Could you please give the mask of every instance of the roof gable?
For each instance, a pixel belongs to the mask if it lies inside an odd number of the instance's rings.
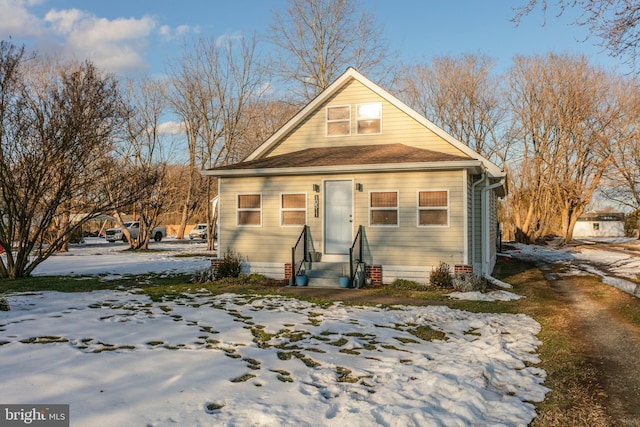
[[[369,80],[354,69],[350,67],[324,91],[302,109],[286,124],[276,132],[245,159],[245,162],[256,160],[268,156],[272,156],[272,151],[289,135],[314,114],[321,114],[317,111],[347,86],[356,81],[372,92],[385,102],[400,110],[403,114],[412,119],[455,149],[454,151],[469,158],[481,160],[491,177],[500,177],[505,176],[499,167],[450,135],[385,90]]]

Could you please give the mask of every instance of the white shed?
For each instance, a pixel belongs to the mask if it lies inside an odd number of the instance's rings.
[[[625,232],[624,228],[625,222],[625,213],[597,212],[588,212],[580,216],[577,221],[574,230],[573,237],[625,237]]]

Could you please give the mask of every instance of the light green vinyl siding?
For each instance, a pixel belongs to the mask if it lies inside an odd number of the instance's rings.
[[[470,236],[473,236],[473,248],[470,250],[473,257],[470,263],[479,265],[482,260],[482,225],[483,227],[482,218],[482,199],[481,194],[485,184],[481,183],[475,187],[475,194],[471,194],[475,201],[472,201],[472,205],[476,211],[472,215],[472,220],[473,222],[469,231]]]
[[[354,201],[353,236],[359,224],[365,226],[366,263],[373,264],[431,266],[443,261],[452,265],[462,263],[464,259],[465,220],[464,200],[468,195],[463,171],[434,171],[430,172],[408,172],[329,175],[319,176],[223,178],[220,187],[220,248],[222,252],[232,249],[251,262],[290,262],[291,250],[303,227],[280,227],[280,195],[284,192],[307,192],[307,220],[316,249],[322,251],[323,225],[323,192],[313,192],[313,185],[318,184],[322,190],[324,179],[348,179],[354,182]],[[449,227],[417,227],[417,194],[419,190],[447,190],[449,195]],[[399,227],[369,227],[369,191],[399,191]],[[253,192],[262,194],[262,225],[258,227],[237,227],[236,222],[236,197],[238,193],[247,194]],[[314,204],[316,194],[319,200],[319,216],[314,216]],[[355,184],[362,184],[363,192],[355,190]]]
[[[357,81],[353,80],[338,91],[297,126],[292,129],[268,155],[269,156],[289,153],[309,148],[381,144],[398,143],[450,154],[464,156],[462,152],[393,105]],[[356,131],[356,105],[371,102],[382,102],[382,130],[381,134],[365,135],[358,135]],[[329,137],[326,134],[326,106],[343,106],[351,105],[351,136]]]

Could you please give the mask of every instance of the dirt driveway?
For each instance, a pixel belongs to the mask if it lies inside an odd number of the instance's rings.
[[[604,408],[610,420],[617,426],[640,426],[640,329],[610,310],[603,302],[596,299],[580,283],[579,277],[571,274],[566,274],[570,266],[561,264],[540,264],[551,287],[571,306],[573,317],[570,322],[575,325],[581,339],[585,344],[585,351],[598,377],[593,379],[599,384],[604,396],[601,396]],[[598,265],[599,270],[607,267]]]

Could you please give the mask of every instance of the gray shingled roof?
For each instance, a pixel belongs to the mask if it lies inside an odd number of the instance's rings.
[[[285,168],[328,166],[364,165],[377,164],[446,162],[473,160],[469,157],[464,155],[453,155],[404,145],[398,143],[394,144],[348,146],[311,148],[295,152],[269,157],[208,169],[212,171],[227,170],[254,169]]]

